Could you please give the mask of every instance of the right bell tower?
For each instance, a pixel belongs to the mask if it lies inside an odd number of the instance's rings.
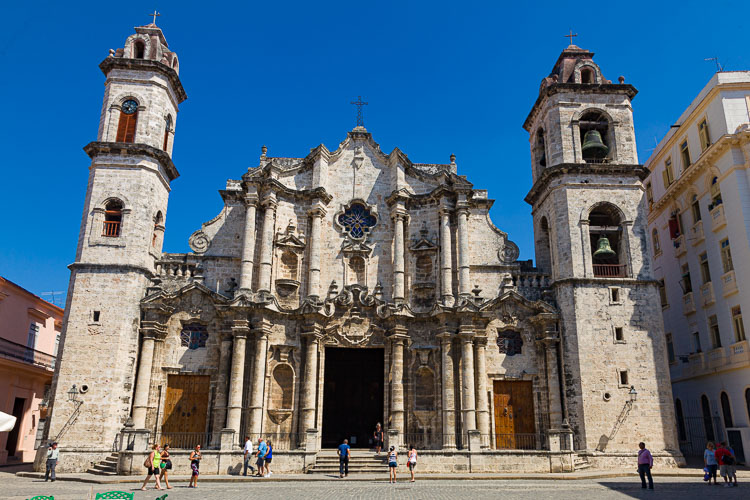
[[[643,182],[649,171],[638,163],[631,102],[638,91],[621,77],[616,85],[604,77],[591,52],[571,44],[560,54],[549,75],[542,80],[539,95],[523,126],[530,136],[533,185],[525,200],[532,205],[537,267],[550,274],[554,296],[560,312],[560,353],[563,366],[564,416],[574,435],[574,448],[599,466],[615,466],[624,452],[632,453],[643,440],[659,462],[682,463],[678,447],[658,285],[653,276],[647,233],[647,214]]]

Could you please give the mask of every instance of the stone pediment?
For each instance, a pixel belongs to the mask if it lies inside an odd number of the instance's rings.
[[[422,226],[419,233],[419,237],[414,239],[409,249],[413,252],[437,252],[439,249],[439,247],[432,238],[429,237],[429,232],[425,222]]]
[[[556,308],[546,302],[540,301],[532,301],[526,298],[515,291],[511,290],[504,293],[500,296],[483,304],[480,308],[483,313],[489,313],[492,315],[496,315],[506,323],[514,323],[519,317],[528,318],[535,318],[544,321],[553,321],[559,318],[559,314]]]
[[[169,292],[161,290],[154,294],[148,296],[141,300],[141,304],[143,308],[150,308],[152,305],[157,306],[162,304],[166,305],[174,302],[191,293],[196,293],[204,295],[210,298],[215,303],[220,304],[229,303],[230,299],[210,289],[201,283],[197,282],[192,282],[173,292]]]

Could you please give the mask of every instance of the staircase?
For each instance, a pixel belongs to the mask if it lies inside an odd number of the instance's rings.
[[[110,455],[103,460],[95,464],[85,472],[92,474],[106,476],[112,476],[117,475],[118,454],[115,452]]]
[[[587,469],[591,467],[591,465],[586,457],[576,454],[574,460],[574,470],[577,471]]]
[[[376,454],[372,451],[366,450],[352,449],[349,464],[349,474],[370,473],[382,473],[384,474],[388,472],[386,461],[387,455],[384,453]],[[339,476],[339,459],[336,450],[328,449],[322,449],[317,455],[315,463],[307,472],[311,474],[326,474]]]

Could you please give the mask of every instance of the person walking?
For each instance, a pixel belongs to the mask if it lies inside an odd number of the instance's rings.
[[[732,452],[728,449],[726,441],[722,441],[717,447],[715,452],[715,456],[720,468],[720,475],[724,478],[724,487],[733,487],[732,477],[734,476],[734,486],[736,486],[736,474],[735,459]]]
[[[639,442],[638,463],[638,471],[642,484],[643,489],[647,489],[646,476],[648,479],[648,489],[653,490],[654,486],[653,479],[651,473],[651,469],[653,466],[653,458],[649,450],[645,446],[644,442]]]
[[[159,451],[159,445],[155,443],[152,447],[152,450],[149,454],[144,462],[144,465],[147,469],[147,476],[142,485],[141,490],[145,491],[148,483],[152,475],[155,477],[155,489],[161,490],[159,475],[160,475],[160,471],[161,455]]]
[[[383,432],[381,424],[377,422],[373,436],[373,443],[376,453],[379,454],[383,445]]]
[[[267,446],[265,441],[263,438],[259,438],[258,447],[256,454],[256,465],[258,469],[257,477],[264,477],[264,461],[267,450]]]
[[[273,448],[272,441],[268,439],[267,444],[267,451],[264,457],[264,461],[265,473],[264,477],[270,478],[272,474],[270,467],[272,460],[272,454]]]
[[[243,456],[244,470],[243,475],[247,477],[247,473],[248,467],[253,475],[255,470],[251,463],[253,454],[253,444],[251,439],[248,435],[245,439],[245,442],[243,450]]]
[[[166,489],[172,489],[171,485],[169,485],[168,478],[168,471],[172,469],[172,463],[170,458],[169,448],[170,448],[169,444],[164,444],[161,454],[160,473],[160,480],[163,479],[164,484],[166,487]]]
[[[339,459],[340,478],[348,477],[348,469],[350,457],[350,447],[347,439],[344,439],[342,444],[338,446],[337,452]]]
[[[412,444],[409,451],[407,464],[411,475],[411,482],[415,482],[414,470],[416,466],[417,462],[417,452],[414,445]]]
[[[717,485],[717,475],[718,463],[716,459],[715,452],[714,444],[712,441],[708,441],[704,453],[704,464],[708,471],[708,484],[711,485],[711,477],[713,477],[714,483],[712,484]]]
[[[57,442],[52,442],[47,451],[46,456],[46,461],[45,482],[49,480],[51,475],[51,480],[53,483],[56,479],[55,469],[56,467],[59,455],[58,444]]]
[[[398,454],[394,446],[391,446],[389,451],[388,460],[390,484],[396,484],[396,479],[397,465]]]
[[[197,488],[198,484],[197,484],[199,473],[199,468],[201,459],[202,461],[201,445],[196,445],[195,449],[191,453],[189,457],[192,472],[188,487],[191,488]]]

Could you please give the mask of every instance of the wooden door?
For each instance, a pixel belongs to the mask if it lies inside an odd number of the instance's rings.
[[[192,448],[198,444],[205,447],[207,443],[205,439],[210,380],[209,376],[197,375],[169,375],[168,379],[162,428],[161,444],[169,443],[173,448]]]
[[[534,449],[536,445],[533,397],[532,381],[495,381],[493,386],[496,445],[496,449]]]

